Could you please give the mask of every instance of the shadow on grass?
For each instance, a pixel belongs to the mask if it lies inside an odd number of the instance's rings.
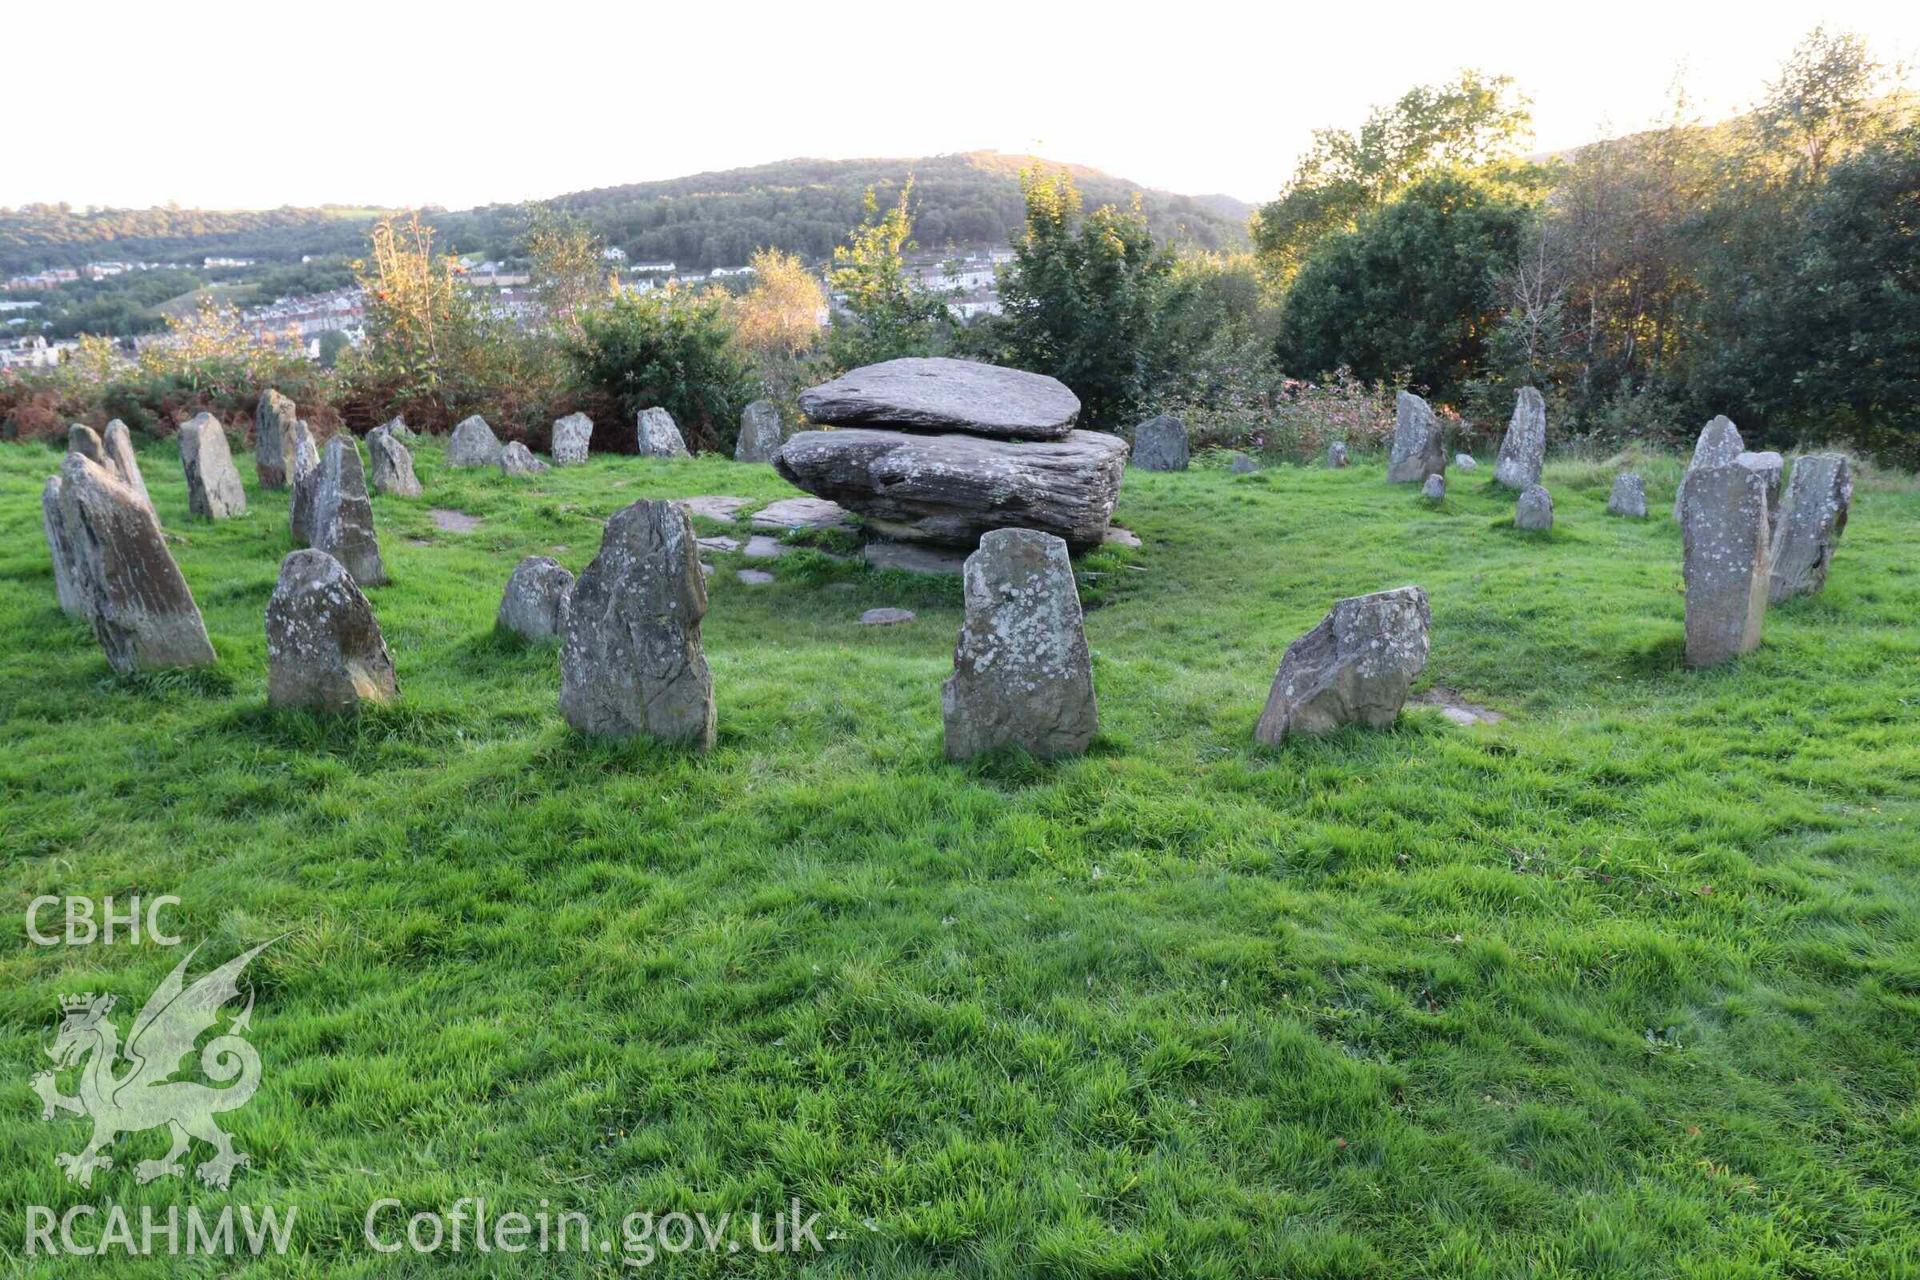
[[[462,712],[458,707],[436,707],[407,702],[403,699],[389,706],[366,706],[355,712],[334,714],[271,706],[263,702],[237,708],[225,720],[224,727],[247,734],[264,744],[284,750],[320,752],[347,757],[377,756],[392,746],[441,747],[459,741]]]
[[[110,670],[96,683],[99,690],[122,692],[149,699],[168,700],[184,697],[195,698],[221,698],[231,696],[237,687],[236,679],[228,669],[217,666],[173,669],[121,675]]]

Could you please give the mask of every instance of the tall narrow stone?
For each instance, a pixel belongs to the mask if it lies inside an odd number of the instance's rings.
[[[76,453],[99,465],[112,467],[106,456],[100,436],[92,428],[80,423],[74,423],[69,426],[68,443],[68,452]]]
[[[686,457],[690,455],[681,432],[671,415],[665,408],[653,407],[641,411],[637,419],[636,434],[637,450],[640,455],[651,457]]]
[[[1415,585],[1339,600],[1318,625],[1292,643],[1283,656],[1255,731],[1256,741],[1272,746],[1293,735],[1320,735],[1350,724],[1379,729],[1391,727],[1403,708],[1411,681],[1423,670],[1429,652],[1430,608],[1426,593]]]
[[[1511,490],[1521,491],[1539,483],[1543,468],[1546,439],[1546,408],[1542,393],[1533,387],[1522,387],[1517,394],[1516,404],[1500,448],[1494,472],[1496,482]]]
[[[716,733],[712,682],[701,644],[700,623],[708,604],[694,530],[682,504],[668,500],[641,500],[621,510],[608,520],[598,554],[575,581],[566,612],[561,658],[560,712],[574,729],[588,735],[620,737],[641,734],[710,749]]]
[[[367,434],[371,481],[375,492],[406,497],[419,497],[423,491],[415,472],[411,452],[394,431],[391,424],[383,424]]]
[[[1098,716],[1082,613],[1066,542],[1052,534],[1012,527],[986,533],[965,563],[963,578],[965,617],[956,642],[953,673],[941,688],[946,758],[961,761],[1001,746],[1015,745],[1042,759],[1084,752],[1098,729]]]
[[[1853,486],[1849,459],[1836,453],[1796,457],[1771,548],[1769,598],[1772,603],[1822,590],[1848,518]]]
[[[367,703],[387,703],[398,695],[397,673],[370,604],[350,573],[336,560],[320,550],[304,549],[287,554],[265,613],[269,705],[348,713]]]
[[[1700,432],[1688,466],[1688,474],[1697,469],[1734,464],[1744,450],[1744,442],[1734,423],[1723,414],[1712,419]],[[1677,522],[1682,516],[1681,493],[1677,490],[1673,513]]]
[[[312,480],[313,487],[307,527],[311,546],[338,561],[361,587],[385,584],[387,580],[374,527],[374,519],[358,447],[350,433],[342,432],[330,440]]]
[[[233,461],[224,428],[211,414],[203,412],[179,428],[178,442],[188,493],[189,511],[196,517],[218,520],[246,514],[247,508],[245,492]]]
[[[117,418],[109,421],[102,438],[102,447],[107,464],[120,480],[136,493],[143,503],[152,508],[152,502],[132,445],[129,430],[124,422]]]
[[[750,403],[743,412],[736,446],[735,461],[763,463],[772,463],[778,455],[785,438],[785,432],[778,407],[770,400],[761,399]]]
[[[1686,659],[1690,667],[1717,665],[1754,649],[1760,644],[1768,593],[1769,532],[1764,479],[1754,471],[1731,462],[1690,471],[1681,483],[1685,589]]]
[[[258,398],[255,420],[255,459],[257,475],[261,486],[266,489],[285,489],[293,476],[290,453],[291,435],[297,417],[297,408],[293,401],[276,390],[268,389]]]
[[[319,466],[320,453],[309,425],[305,420],[295,419],[291,425],[288,437],[286,463],[289,480],[294,480]]]
[[[551,432],[550,452],[554,466],[574,465],[588,461],[594,422],[585,414],[576,412],[554,421]]]
[[[1396,425],[1388,464],[1388,480],[1394,483],[1423,483],[1428,475],[1445,473],[1447,463],[1444,444],[1444,429],[1425,399],[1402,390],[1397,397]]]
[[[66,534],[61,503],[62,479],[56,474],[48,477],[43,490],[42,506],[43,530],[52,563],[58,605],[63,612],[74,618],[86,619],[89,604],[76,577],[73,549]]]

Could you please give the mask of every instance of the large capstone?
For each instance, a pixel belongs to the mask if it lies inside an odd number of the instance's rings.
[[[113,419],[107,425],[102,437],[102,450],[107,466],[121,481],[137,494],[141,501],[152,508],[151,497],[143,478],[126,424],[119,419]]]
[[[361,587],[385,584],[387,578],[374,528],[373,514],[358,446],[350,434],[343,432],[331,438],[311,482],[313,486],[307,526],[310,546],[334,558]],[[303,477],[302,486],[310,482]]]
[[[937,431],[964,431],[972,434],[1015,439],[1056,439],[1067,435],[1082,408],[1076,394],[1053,377],[994,365],[946,358],[907,357],[863,367],[800,393],[800,408],[811,421],[822,424],[900,427]]]
[[[369,431],[366,439],[370,464],[370,476],[373,489],[378,493],[407,497],[418,497],[424,492],[415,472],[411,452],[389,423]]]
[[[1256,741],[1274,745],[1290,735],[1321,735],[1350,724],[1383,729],[1393,724],[1404,705],[1410,683],[1423,670],[1429,650],[1430,608],[1426,593],[1416,585],[1340,600],[1317,626],[1291,644],[1283,656],[1255,731]]]
[[[76,577],[77,570],[72,547],[66,535],[61,501],[62,481],[59,474],[49,476],[43,489],[42,507],[43,531],[51,559],[58,605],[63,612],[72,617],[83,619],[87,617],[88,602]]]
[[[641,456],[669,458],[690,456],[682,434],[670,413],[665,408],[653,407],[639,412],[636,425],[636,437],[637,451]]]
[[[1733,465],[1745,450],[1742,438],[1734,423],[1723,414],[1712,419],[1700,432],[1688,466],[1688,473],[1701,468]],[[1682,493],[1677,490],[1674,507],[1676,522],[1682,517]]]
[[[1516,503],[1515,528],[1532,532],[1546,532],[1552,530],[1554,519],[1554,507],[1550,492],[1543,486],[1536,483],[1529,486],[1521,493]]]
[[[466,468],[498,466],[503,447],[486,420],[477,414],[458,422],[451,435],[446,454],[447,465]]]
[[[107,468],[72,452],[62,462],[59,477],[60,534],[66,542],[72,584],[111,666],[122,674],[159,669],[210,665],[216,660],[202,617],[182,574],[172,558],[153,510]]]
[[[563,635],[566,603],[574,582],[573,574],[550,557],[530,555],[519,562],[509,579],[497,613],[496,624],[499,629],[511,632],[528,641],[541,642]]]
[[[1644,479],[1639,473],[1621,472],[1615,476],[1606,509],[1608,514],[1633,519],[1644,519],[1648,515]]]
[[[262,487],[268,489],[286,489],[292,478],[290,448],[293,425],[298,420],[296,405],[292,400],[275,390],[269,389],[260,396],[257,404],[255,422],[255,457],[257,476]]]
[[[202,412],[178,429],[178,445],[187,486],[189,510],[193,516],[217,520],[246,514],[247,506],[243,485],[233,461],[224,428],[211,414]]]
[[[694,530],[682,504],[668,500],[641,500],[610,517],[597,556],[575,582],[566,610],[561,655],[560,712],[574,729],[588,735],[621,737],[642,734],[708,749],[714,741],[715,716],[711,676],[701,647],[700,624],[708,603]]]
[[[1425,399],[1401,390],[1397,398],[1396,426],[1389,459],[1388,480],[1394,483],[1423,483],[1428,475],[1445,473],[1447,463],[1443,427]]]
[[[1768,593],[1769,528],[1764,478],[1757,472],[1730,462],[1690,470],[1681,483],[1682,520],[1684,547],[1686,662],[1691,667],[1712,666],[1753,650],[1760,644]]]
[[[1128,445],[1117,436],[1078,430],[1057,441],[1013,442],[960,434],[930,435],[862,428],[799,432],[785,443],[775,464],[780,474],[798,487],[831,500],[861,515],[867,523],[889,537],[972,548],[982,534],[998,528],[1023,527],[1058,535],[1077,550],[1097,545],[1104,536],[1123,477]]]
[[[956,644],[953,675],[941,687],[946,758],[959,761],[1002,746],[1015,745],[1038,757],[1049,758],[1084,752],[1098,729],[1098,717],[1082,614],[1066,541],[1034,529],[1012,528],[988,532],[967,560],[963,573],[964,619]]]
[[[1131,463],[1140,469],[1152,471],[1181,471],[1189,468],[1190,448],[1187,430],[1178,418],[1170,414],[1161,414],[1142,423],[1136,428],[1131,453]]]
[[[371,606],[352,575],[336,559],[317,549],[296,550],[285,557],[265,614],[269,705],[348,713],[367,703],[389,703],[398,693],[396,672]]]
[[[504,476],[511,478],[524,478],[548,471],[548,465],[536,457],[523,442],[516,441],[508,444],[502,449],[499,466]]]
[[[751,402],[743,411],[736,446],[735,459],[742,462],[772,463],[778,455],[785,438],[785,432],[778,407],[771,401],[762,399]]]
[[[1770,554],[1770,600],[1776,602],[1822,590],[1848,518],[1852,493],[1851,465],[1847,458],[1836,453],[1798,456],[1794,461],[1790,486],[1782,504]]]
[[[1538,484],[1542,473],[1546,441],[1546,408],[1542,393],[1534,387],[1522,387],[1517,394],[1516,404],[1500,448],[1494,471],[1495,482],[1509,489],[1519,491]]]
[[[554,421],[551,433],[550,452],[554,466],[574,465],[588,461],[594,422],[585,413],[576,412]]]

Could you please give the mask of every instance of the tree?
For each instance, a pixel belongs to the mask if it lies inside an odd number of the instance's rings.
[[[574,215],[546,205],[537,205],[530,208],[524,242],[531,283],[551,322],[564,330],[576,328],[578,313],[611,293],[612,281],[606,262],[604,241]]]
[[[671,413],[694,447],[729,448],[738,429],[738,415],[753,394],[753,385],[734,341],[723,298],[670,289],[649,295],[619,294],[606,305],[580,313],[578,332],[566,339],[566,350],[586,388],[611,406],[625,422],[633,422],[645,408],[662,406]]]
[[[754,356],[769,359],[795,356],[812,346],[818,337],[826,299],[820,283],[799,258],[776,249],[760,249],[751,257],[752,284],[734,305],[735,334],[743,347]]]
[[[911,176],[904,185],[896,204],[882,212],[873,188],[868,188],[863,201],[864,219],[851,233],[847,244],[835,248],[829,283],[844,305],[843,313],[836,316],[829,337],[829,353],[837,367],[846,368],[904,356],[929,354],[938,328],[946,319],[945,304],[916,285],[906,270],[904,252],[914,248],[910,202],[914,185]]]
[[[1847,151],[1869,143],[1892,126],[1890,104],[1882,99],[1886,69],[1872,57],[1864,38],[1848,32],[1831,33],[1819,25],[1794,49],[1751,119],[1759,148],[1784,160],[1786,171],[1800,184],[1817,184],[1833,161]]]

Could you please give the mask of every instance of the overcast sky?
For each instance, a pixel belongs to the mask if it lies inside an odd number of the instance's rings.
[[[1546,3],[1293,5],[1195,0],[1175,5],[991,3],[789,4],[763,10],[725,4],[439,4],[413,13],[407,3],[110,3],[19,3],[1,17],[9,123],[0,143],[0,202],[247,207],[333,203],[470,206],[805,156],[911,156],[979,149],[1039,153],[1174,191],[1271,198],[1316,127],[1356,125],[1370,107],[1468,66],[1515,76],[1534,104],[1537,149],[1557,149],[1648,123],[1661,113],[1677,74],[1708,118],[1749,105],[1796,41],[1818,22],[1867,35],[1884,61],[1920,61],[1920,3],[1703,4],[1625,0],[1577,8]]]

